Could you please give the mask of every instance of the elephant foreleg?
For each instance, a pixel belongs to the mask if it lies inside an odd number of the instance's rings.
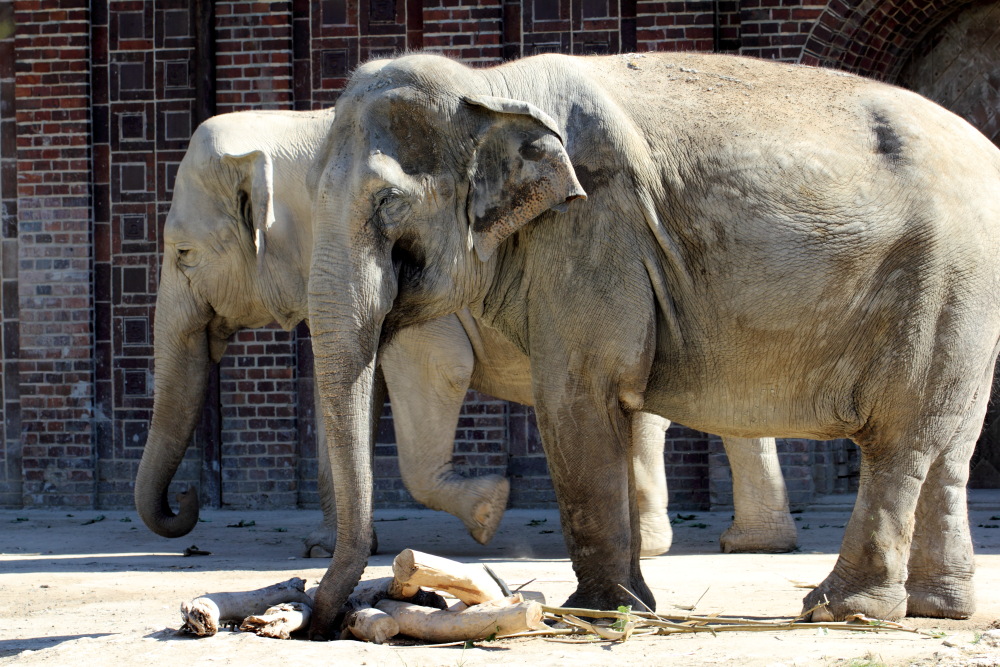
[[[730,438],[722,438],[732,472],[733,488],[734,518],[732,525],[719,537],[722,551],[726,553],[755,552],[786,552],[795,549],[797,545],[796,527],[789,511],[788,497],[776,450],[776,444],[773,438],[754,439]]]
[[[304,558],[327,558],[332,555],[336,540],[337,517],[335,491],[325,443],[325,430],[319,391],[314,378],[315,425],[318,456],[318,472],[317,487],[322,513],[321,521],[305,540]]]
[[[457,317],[449,316],[400,331],[382,354],[382,366],[388,386],[395,424],[400,469],[404,484],[416,500],[432,509],[445,511],[459,518],[474,539],[483,544],[490,540],[498,527],[507,503],[510,482],[497,474],[468,479],[454,470],[453,459],[454,437],[460,411],[471,380],[475,361],[472,347]]]

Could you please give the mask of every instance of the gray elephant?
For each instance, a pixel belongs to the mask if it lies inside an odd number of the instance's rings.
[[[330,112],[244,112],[216,117],[199,126],[178,171],[173,201],[165,229],[165,253],[155,319],[156,378],[153,420],[135,486],[136,508],[152,531],[171,538],[187,534],[198,520],[197,495],[182,494],[179,515],[171,511],[166,494],[200,414],[209,364],[222,356],[228,337],[239,329],[259,327],[274,321],[289,329],[305,318],[309,260],[312,249],[312,202],[334,114]],[[385,350],[383,366],[393,405],[402,478],[415,499],[431,508],[447,511],[462,520],[471,535],[484,545],[493,536],[506,506],[509,484],[496,474],[469,479],[456,473],[452,464],[453,438],[460,408],[470,386],[503,398],[531,403],[528,360],[511,343],[464,311],[407,329]],[[736,518],[721,540],[726,551],[794,549],[796,536],[772,439],[727,447],[740,467],[753,473],[735,483]],[[666,552],[671,541],[662,450],[667,421],[652,414],[636,414],[635,466],[642,512],[643,552],[650,555]],[[306,542],[307,554],[332,546],[336,525],[335,502],[325,450],[322,446],[320,488],[324,521]]]
[[[888,619],[911,615],[963,618],[974,612],[973,556],[964,497],[969,457],[983,419],[1000,338],[1000,152],[966,122],[915,94],[844,73],[727,56],[651,54],[596,57],[542,55],[479,71],[428,53],[366,63],[356,70],[339,100],[315,212],[316,236],[309,286],[309,312],[336,484],[353,503],[338,503],[338,545],[317,593],[313,633],[332,637],[337,610],[364,570],[371,522],[371,476],[368,455],[372,386],[379,351],[411,325],[471,306],[475,318],[503,334],[531,360],[532,395],[578,584],[567,606],[606,608],[654,600],[641,575],[637,490],[629,458],[630,416],[641,409],[702,430],[737,437],[853,438],[862,451],[860,489],[834,571],[803,600],[813,619],[843,619],[855,612]]]

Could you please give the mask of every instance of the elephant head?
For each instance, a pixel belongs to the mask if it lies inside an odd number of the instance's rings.
[[[331,131],[329,161],[317,190],[315,242],[309,286],[309,316],[337,498],[338,540],[333,559],[317,595],[314,634],[333,635],[336,612],[361,575],[369,549],[371,506],[370,419],[376,407],[372,401],[377,352],[400,328],[452,312],[484,298],[500,245],[520,228],[551,208],[562,209],[569,200],[585,197],[569,159],[556,121],[531,103],[495,95],[473,71],[444,58],[422,55],[395,61],[370,62],[359,69],[338,102],[337,118]]]
[[[191,489],[179,495],[180,513],[171,511],[167,492],[199,418],[211,363],[220,360],[230,336],[240,328],[264,326],[274,321],[289,329],[304,318],[309,258],[312,246],[309,190],[310,170],[334,115],[330,113],[309,114],[244,112],[211,118],[197,129],[177,172],[173,198],[164,229],[164,252],[156,304],[154,331],[155,376],[153,418],[134,487],[137,511],[150,530],[167,537],[179,537],[192,530],[198,519],[198,495]]]

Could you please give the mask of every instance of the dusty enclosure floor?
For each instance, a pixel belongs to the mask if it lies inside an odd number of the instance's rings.
[[[318,511],[205,511],[196,531],[178,541],[159,538],[146,529],[132,511],[0,511],[0,665],[181,665],[324,664],[393,666],[526,664],[541,665],[824,665],[899,664],[1000,665],[1000,646],[988,629],[1000,626],[1000,492],[974,492],[970,514],[976,551],[978,612],[970,621],[907,619],[905,623],[946,632],[940,639],[896,632],[876,635],[839,631],[747,632],[639,638],[620,643],[567,644],[535,638],[484,642],[470,648],[392,647],[353,642],[282,641],[227,631],[202,639],[177,634],[180,603],[208,592],[250,590],[298,576],[314,585],[325,570],[326,561],[300,558],[302,540],[318,520]],[[849,511],[830,506],[796,514],[801,549],[793,554],[722,555],[716,541],[731,516],[725,512],[682,512],[685,520],[676,524],[672,553],[643,561],[643,571],[662,613],[683,613],[675,607],[698,603],[695,612],[771,618],[797,615],[804,592],[795,582],[819,583],[833,566]],[[389,510],[376,513],[381,552],[370,559],[365,578],[390,575],[392,557],[406,547],[470,562],[486,562],[513,587],[534,579],[524,590],[541,592],[551,604],[560,604],[573,589],[573,576],[560,533],[556,511],[509,510],[493,543],[483,548],[467,536],[457,518],[431,511]],[[210,556],[182,557],[183,550],[194,544]]]

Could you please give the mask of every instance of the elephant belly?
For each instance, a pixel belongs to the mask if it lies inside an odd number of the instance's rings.
[[[862,426],[850,400],[864,364],[842,352],[818,354],[809,345],[782,338],[776,346],[743,346],[721,343],[708,346],[708,352],[694,360],[677,354],[655,360],[645,396],[644,409],[694,429],[724,436],[747,438],[774,437],[798,437],[821,440],[849,436]],[[718,352],[727,349],[733,351],[728,356]],[[800,340],[813,340],[807,336]]]

